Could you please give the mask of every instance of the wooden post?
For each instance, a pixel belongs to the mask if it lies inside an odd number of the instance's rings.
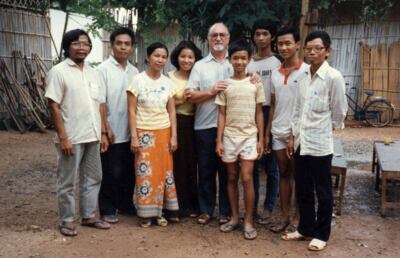
[[[303,48],[306,35],[307,36],[309,28],[308,27],[306,24],[306,22],[309,6],[309,0],[302,0],[301,14],[300,23],[300,38],[301,46],[299,52],[299,56],[302,60],[304,56],[303,52]]]

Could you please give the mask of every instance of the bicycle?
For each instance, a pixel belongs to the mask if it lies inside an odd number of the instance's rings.
[[[374,91],[370,89],[364,90],[364,92],[367,96],[364,101],[362,106],[358,105],[359,92],[355,86],[349,89],[354,90],[356,95],[354,100],[349,94],[345,93],[349,101],[348,103],[349,107],[354,113],[354,120],[361,121],[365,120],[370,126],[377,127],[383,127],[387,125],[392,122],[395,107],[394,106],[389,99],[387,99],[381,96],[374,96]],[[350,85],[347,82],[346,85]]]

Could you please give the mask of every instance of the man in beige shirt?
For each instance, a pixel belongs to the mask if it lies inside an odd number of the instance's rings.
[[[100,92],[100,82],[97,72],[83,62],[92,49],[90,38],[85,31],[77,29],[68,32],[63,36],[62,44],[65,60],[51,69],[46,80],[46,91],[45,95],[48,100],[57,134],[55,139],[58,163],[57,174],[57,194],[60,222],[59,227],[60,233],[66,236],[77,236],[75,221],[75,190],[74,183],[79,177],[79,191],[80,213],[82,220],[81,225],[102,229],[109,229],[110,225],[105,222],[95,219],[96,206],[102,177],[100,158],[100,141],[102,151],[107,150],[108,144],[106,135],[102,133],[102,125],[100,111],[100,104],[105,102]]]

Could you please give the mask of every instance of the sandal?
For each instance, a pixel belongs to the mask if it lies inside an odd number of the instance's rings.
[[[314,240],[313,238],[309,244],[308,249],[308,250],[313,251],[322,251],[326,246],[327,242],[314,238]]]
[[[178,223],[180,221],[179,217],[170,217],[169,216],[168,221],[175,223]]]
[[[225,215],[221,215],[219,218],[219,224],[221,225],[229,222],[230,221],[230,217]]]
[[[151,226],[151,219],[141,219],[140,224],[141,227],[143,228],[147,228]]]
[[[220,231],[225,233],[233,231],[239,228],[239,224],[237,223],[235,224],[231,222],[227,222],[227,223],[221,225],[220,227]]]
[[[157,225],[162,227],[166,227],[168,225],[168,221],[163,217],[158,217],[157,220]]]
[[[297,231],[297,225],[291,224],[284,230],[284,233],[291,233]]]
[[[104,215],[103,217],[102,215],[102,220],[106,222],[111,224],[115,224],[119,222],[119,220],[117,216],[115,215]]]
[[[102,220],[98,220],[90,222],[84,222],[84,219],[81,223],[81,226],[89,227],[97,229],[106,230],[110,229],[110,224]]]
[[[263,225],[268,225],[273,223],[273,218],[269,216],[267,217],[260,217],[257,219],[257,223]]]
[[[281,236],[281,239],[286,241],[290,241],[305,240],[306,238],[296,230],[295,232],[286,233]]]
[[[275,233],[280,233],[284,231],[288,226],[289,225],[289,221],[285,222],[279,222],[275,224],[270,227],[270,231],[274,232]]]
[[[204,225],[209,223],[211,219],[210,215],[206,214],[208,213],[203,213],[198,217],[197,221],[198,223]]]
[[[65,236],[72,237],[77,236],[78,234],[78,233],[75,226],[66,226],[63,222],[58,225],[60,233]]]
[[[244,238],[247,240],[254,240],[257,236],[257,232],[255,228],[251,227],[249,228],[244,228]]]

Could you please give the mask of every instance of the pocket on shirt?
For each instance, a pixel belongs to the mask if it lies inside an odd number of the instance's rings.
[[[328,111],[329,107],[329,103],[327,99],[327,97],[322,97],[315,95],[313,96],[312,105],[312,111],[317,112],[315,113],[320,113]]]
[[[99,84],[98,84],[94,82],[89,82],[89,92],[90,96],[92,99],[99,100],[100,98],[100,88]]]

